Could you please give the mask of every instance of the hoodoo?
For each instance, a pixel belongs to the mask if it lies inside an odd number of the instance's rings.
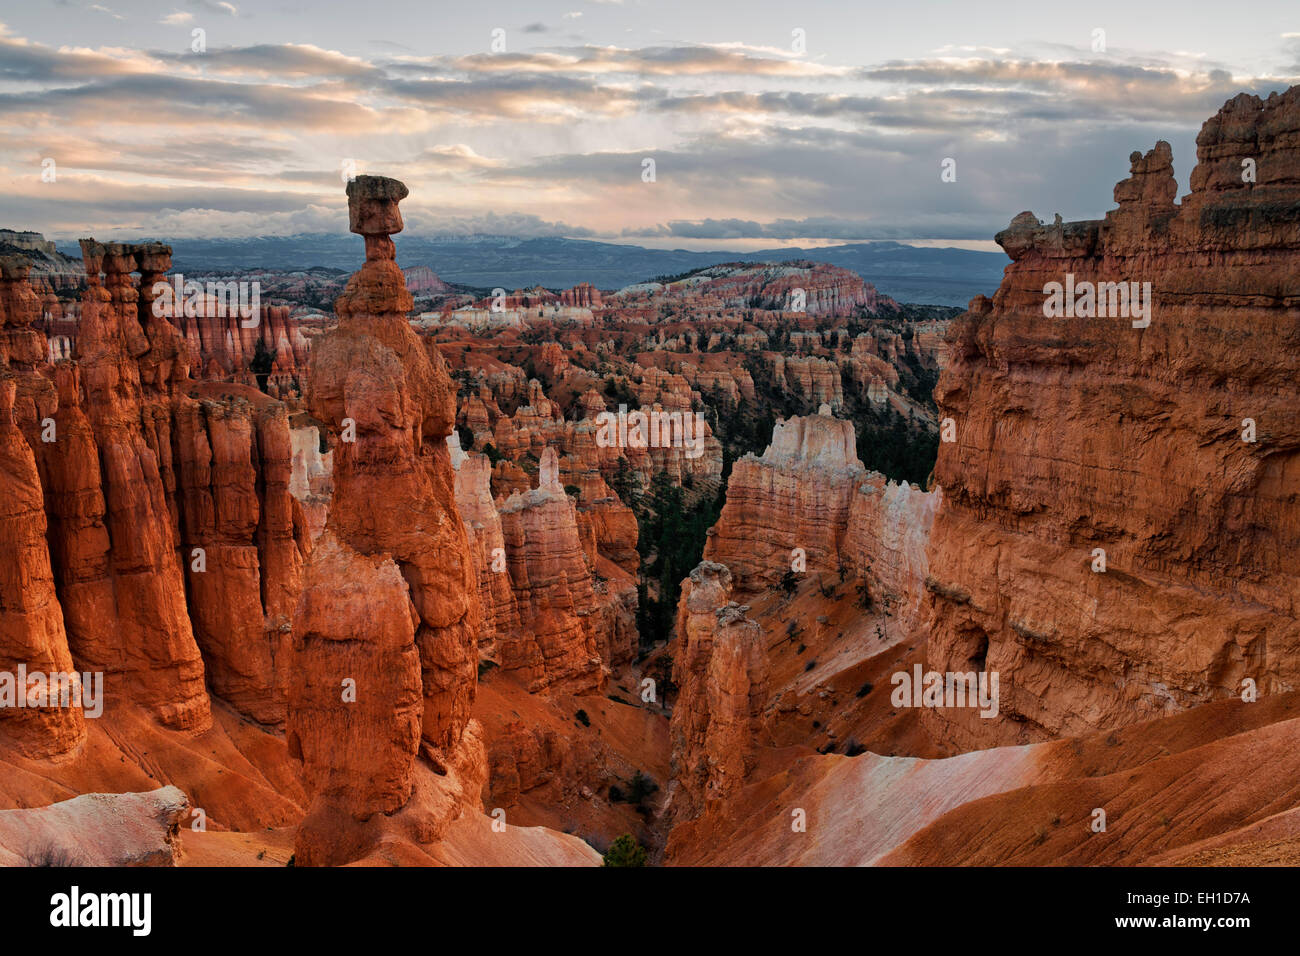
[[[314,798],[297,840],[298,860],[305,865],[339,863],[362,856],[378,836],[376,818],[409,806],[416,783],[416,759],[461,783],[458,767],[472,779],[464,786],[475,795],[487,768],[476,732],[467,726],[476,683],[475,640],[482,612],[465,527],[457,510],[447,437],[454,425],[454,393],[442,358],[413,332],[405,318],[412,306],[390,236],[404,228],[397,203],[408,194],[402,182],[362,175],[348,184],[350,228],[365,238],[366,260],[335,304],[340,322],[313,351],[308,399],[313,416],[325,423],[334,439],[334,493],[326,526],[315,546],[295,618],[289,708],[289,751],[300,758]],[[431,842],[462,809],[459,797],[439,803],[424,792],[424,804],[411,810],[421,842]]]

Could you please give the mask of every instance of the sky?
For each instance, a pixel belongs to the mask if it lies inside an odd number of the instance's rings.
[[[1300,81],[1300,3],[1260,0],[1246,4],[1091,0],[1087,3],[642,0],[224,2],[220,0],[0,0],[0,227],[37,230],[52,238],[233,237],[347,231],[343,179],[348,172],[395,176],[411,187],[403,208],[408,232],[573,237],[668,248],[741,250],[883,239],[993,249],[990,236],[1026,208],[1042,217],[1097,218],[1113,207],[1112,186],[1128,174],[1128,155],[1166,138],[1173,146],[1180,191],[1186,191],[1199,125],[1239,91],[1265,96]]]

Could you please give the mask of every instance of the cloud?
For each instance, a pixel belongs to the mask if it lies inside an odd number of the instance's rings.
[[[57,120],[47,125],[101,122],[107,117],[134,124],[147,123],[208,129],[215,126],[261,128],[286,124],[301,130],[334,131],[376,129],[386,125],[382,112],[344,99],[322,96],[311,90],[284,85],[259,85],[158,74],[134,74],[109,78],[102,82],[39,92],[0,94],[0,122],[31,122],[52,114]],[[189,134],[178,130],[175,135],[182,137]]]
[[[411,234],[451,236],[492,235],[516,236],[523,238],[594,238],[598,233],[588,228],[559,221],[550,221],[533,214],[489,212],[481,215],[448,216],[434,210],[422,211],[416,206],[410,214],[403,205],[403,213]]]
[[[173,26],[187,24],[194,20],[194,14],[188,12],[176,11],[161,18],[158,23]]]
[[[224,0],[190,0],[190,5],[205,10],[203,11],[234,17],[238,16],[238,9],[235,5]]]
[[[631,89],[599,85],[585,78],[556,76],[540,78],[509,75],[470,80],[417,78],[385,81],[384,91],[412,104],[469,114],[486,121],[506,119],[529,119],[533,121],[571,121],[582,115],[601,114],[630,114],[646,94]]]
[[[1067,47],[1007,50],[957,46],[920,58],[853,66],[798,58],[775,48],[736,43],[556,47],[508,54],[422,55],[396,42],[359,40],[347,51],[287,40],[272,29],[254,41],[191,53],[143,48],[54,46],[21,37],[0,25],[0,199],[12,223],[42,230],[91,228],[122,235],[185,229],[188,235],[340,230],[340,163],[353,158],[364,171],[399,176],[411,187],[408,222],[425,230],[735,243],[926,238],[984,240],[1025,207],[1081,219],[1104,213],[1114,182],[1128,174],[1127,154],[1164,137],[1174,143],[1176,170],[1186,183],[1200,124],[1241,89],[1265,96],[1288,81],[1204,58],[1176,54],[1115,52],[1101,59]],[[235,5],[196,1],[170,15],[179,26],[197,15],[238,15]],[[1273,38],[1274,57],[1300,62],[1300,37]],[[58,161],[58,184],[39,183],[40,161],[48,156]],[[957,160],[957,182],[941,183],[939,163],[948,156]],[[657,162],[655,183],[640,178],[646,156]]]
[[[502,54],[473,54],[461,57],[448,64],[451,68],[469,73],[628,74],[632,75],[676,77],[722,74],[775,77],[818,77],[847,76],[851,70],[794,58],[751,55],[756,48],[725,45],[647,46],[639,49],[587,46],[549,51]]]
[[[212,49],[203,54],[201,61],[192,53],[160,53],[155,55],[163,62],[184,68],[202,67],[204,72],[247,78],[293,78],[313,77],[326,80],[349,80],[368,77],[377,80],[383,76],[382,70],[364,59],[321,48],[310,44],[273,44],[265,43],[250,46]]]

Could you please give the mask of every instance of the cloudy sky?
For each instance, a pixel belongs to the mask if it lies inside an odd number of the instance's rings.
[[[1253,0],[1248,4],[1161,2],[1020,3],[712,0],[457,0],[313,0],[309,2],[4,0],[0,19],[0,227],[36,229],[56,238],[236,236],[346,231],[344,168],[399,177],[412,189],[403,207],[411,232],[572,236],[667,247],[739,249],[884,238],[980,248],[1021,209],[1082,219],[1103,215],[1130,152],[1169,139],[1184,192],[1200,124],[1238,91],[1266,94],[1300,81],[1300,6],[1293,0]],[[955,159],[956,181],[941,182],[943,160]],[[642,181],[647,158],[654,161],[655,182]],[[53,159],[54,182],[41,180]]]

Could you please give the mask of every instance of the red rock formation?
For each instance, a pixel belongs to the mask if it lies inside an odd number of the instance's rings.
[[[566,306],[592,308],[600,308],[603,304],[601,291],[589,283],[584,282],[577,285],[560,293],[560,302]]]
[[[479,659],[501,662],[498,635],[512,635],[520,626],[519,610],[514,597],[501,519],[491,493],[492,466],[486,455],[461,452],[454,433],[448,439],[453,442],[452,461],[455,470],[455,492],[457,507],[468,533],[483,614],[483,626],[478,639]]]
[[[416,643],[416,620],[408,585],[397,563],[387,556],[357,553],[328,528],[319,540],[309,562],[306,582],[294,623],[292,680],[289,699],[289,742],[291,755],[302,760],[305,778],[314,798],[312,815],[298,839],[304,865],[334,861],[344,834],[321,834],[324,811],[334,805],[360,823],[377,813],[391,813],[406,805],[412,793],[414,764],[424,716],[420,656]]]
[[[760,625],[746,616],[747,607],[731,602],[732,576],[725,566],[704,560],[684,582],[679,602],[673,678],[679,689],[671,720],[672,766],[671,814],[679,820],[698,816],[707,801],[724,799],[737,791],[754,765],[767,691],[767,664],[765,643]]]
[[[885,480],[882,474],[866,471],[857,458],[852,422],[832,418],[824,405],[820,414],[777,422],[771,444],[761,458],[749,455],[735,462],[724,507],[705,544],[705,559],[728,564],[734,571],[736,589],[749,595],[780,585],[785,574],[810,575],[825,585],[855,579],[855,588],[865,585],[873,606],[891,615],[904,633],[909,633],[919,611],[928,569],[926,553],[934,515],[943,494]]]
[[[0,501],[5,502],[0,511],[0,680],[9,685],[0,689],[0,732],[23,753],[45,756],[67,752],[83,741],[85,732],[77,686],[68,693],[77,693],[76,705],[46,696],[51,675],[70,675],[73,669],[45,537],[46,521],[35,457],[12,417],[16,386],[11,372],[6,377],[0,377]],[[30,694],[24,673],[41,674],[47,688],[33,688]],[[0,317],[6,324],[14,312],[7,308]]]
[[[397,204],[408,191],[396,180],[363,176],[348,184],[350,225],[366,239],[366,262],[336,303],[340,323],[313,351],[309,400],[313,416],[327,424],[335,441],[333,506],[312,557],[294,625],[294,675],[290,690],[289,735],[291,750],[302,757],[314,800],[297,838],[298,859],[305,864],[337,862],[359,856],[370,819],[406,806],[417,784],[416,750],[460,780],[487,772],[476,735],[467,728],[476,679],[475,639],[482,617],[465,528],[456,510],[447,436],[454,427],[454,392],[439,352],[426,348],[404,319],[411,306],[390,236],[403,228]],[[461,810],[455,799],[422,832],[427,843]],[[355,702],[347,701],[342,682],[355,680]]]
[[[542,344],[535,360],[536,367],[548,381],[554,382],[563,377],[570,367],[569,359],[562,345],[557,342],[547,342]],[[537,392],[540,392],[540,384],[538,384]],[[534,383],[530,381],[530,388]]]
[[[198,730],[210,723],[203,664],[189,619],[178,551],[177,472],[171,437],[172,409],[188,371],[185,347],[175,328],[151,310],[130,282],[130,271],[139,267],[145,280],[166,270],[167,247],[106,245],[83,241],[87,280],[76,371],[61,372],[56,424],[61,440],[39,446],[50,517],[52,552],[73,655],[80,670],[104,671],[109,702],[133,701],[150,709],[168,726]]]
[[[0,257],[20,257],[26,260],[31,268],[32,285],[41,290],[58,291],[79,290],[84,284],[84,272],[77,260],[59,253],[54,242],[46,240],[39,232],[18,232],[7,229],[0,229]]]
[[[308,366],[312,341],[296,318],[292,317],[288,306],[259,305],[257,315],[246,318],[228,306],[224,299],[202,295],[191,309],[174,309],[173,320],[182,331],[204,380],[233,382],[262,387],[275,397],[286,397],[300,390],[300,377]],[[269,357],[270,365],[261,382],[254,366],[261,356]]]
[[[285,407],[248,386],[201,384],[190,388],[191,402],[177,408],[176,439],[182,465],[179,483],[182,537],[191,614],[196,639],[204,655],[210,689],[243,713],[264,724],[279,725],[284,721],[291,625],[301,583],[302,566],[309,547],[309,534],[301,507],[289,492],[291,466],[290,435]]]
[[[838,267],[803,260],[778,263],[726,263],[695,271],[685,278],[668,284],[650,283],[633,286],[621,291],[616,301],[630,303],[645,295],[670,295],[690,302],[695,309],[738,309],[753,308],[798,312],[813,316],[848,316],[861,306],[872,313],[898,308],[894,300],[880,294],[855,273]],[[800,290],[802,294],[802,309],[799,300]]]
[[[500,521],[521,628],[510,636],[498,634],[497,646],[502,668],[518,671],[532,691],[553,687],[575,693],[598,691],[603,681],[602,662],[588,616],[597,602],[579,531],[576,508],[559,483],[558,460],[553,448],[543,454],[538,487],[524,494],[514,493],[500,505]]]
[[[566,487],[577,487],[579,522],[586,521],[592,526],[592,535],[597,554],[613,562],[629,575],[636,576],[640,559],[637,547],[639,530],[635,514],[631,508],[624,504],[606,482],[600,469],[574,456],[565,456],[560,462],[561,483]],[[589,555],[593,562],[597,555]]]
[[[935,514],[942,501],[942,490],[926,492],[913,485],[888,481],[879,473],[871,473],[857,488],[850,509],[846,533],[841,543],[841,561],[867,583],[873,603],[892,615],[903,633],[911,634],[919,620],[929,566],[927,552]]]
[[[857,456],[852,422],[831,417],[824,405],[821,414],[777,422],[770,445],[761,458],[749,454],[734,464],[724,508],[706,543],[704,558],[728,565],[742,593],[777,585],[784,574],[794,569],[795,549],[802,549],[805,572],[837,575],[842,542],[847,531],[857,488],[868,476]]]
[[[303,425],[290,428],[292,461],[289,491],[298,502],[304,514],[311,540],[315,540],[324,528],[333,491],[332,470],[333,452],[321,452],[319,431],[315,425]]]
[[[189,350],[153,287],[170,266],[170,249],[159,245],[101,245],[89,239],[82,244],[88,280],[75,362],[47,369],[55,385],[39,377],[23,414],[29,444],[36,450],[49,518],[50,551],[73,656],[80,669],[105,672],[110,703],[139,703],[152,710],[168,725],[199,731],[209,723],[201,643],[213,686],[245,714],[270,725],[283,720],[283,672],[277,673],[275,648],[284,649],[304,543],[288,489],[288,431],[283,406],[238,385],[211,391],[189,381]],[[42,441],[46,421],[58,439]],[[129,276],[135,270],[142,276],[138,290]]]
[[[784,389],[798,393],[814,405],[828,404],[833,410],[843,406],[843,393],[839,368],[834,362],[815,356],[806,357],[784,356],[778,353],[770,353],[766,356],[772,366],[774,379]]]
[[[417,266],[404,269],[403,274],[407,289],[412,293],[418,295],[426,295],[443,294],[449,292],[451,287],[437,276],[428,266]]]
[[[1047,224],[1024,212],[997,238],[1014,260],[992,301],[979,296],[954,327],[951,362],[936,391],[941,416],[955,420],[956,442],[941,444],[935,476],[945,495],[932,535],[928,667],[937,670],[987,669],[1001,673],[1001,716],[983,721],[964,711],[928,711],[935,732],[960,746],[981,747],[1132,723],[1242,692],[1247,678],[1265,695],[1292,687],[1300,677],[1300,625],[1296,611],[1294,571],[1300,564],[1300,509],[1293,491],[1300,454],[1295,317],[1300,288],[1300,87],[1264,100],[1242,93],[1202,127],[1191,193],[1177,206],[1168,144],[1132,158],[1132,175],[1114,190],[1119,207],[1100,221]],[[1044,318],[1049,283],[1151,282],[1149,325],[1132,316]]]

